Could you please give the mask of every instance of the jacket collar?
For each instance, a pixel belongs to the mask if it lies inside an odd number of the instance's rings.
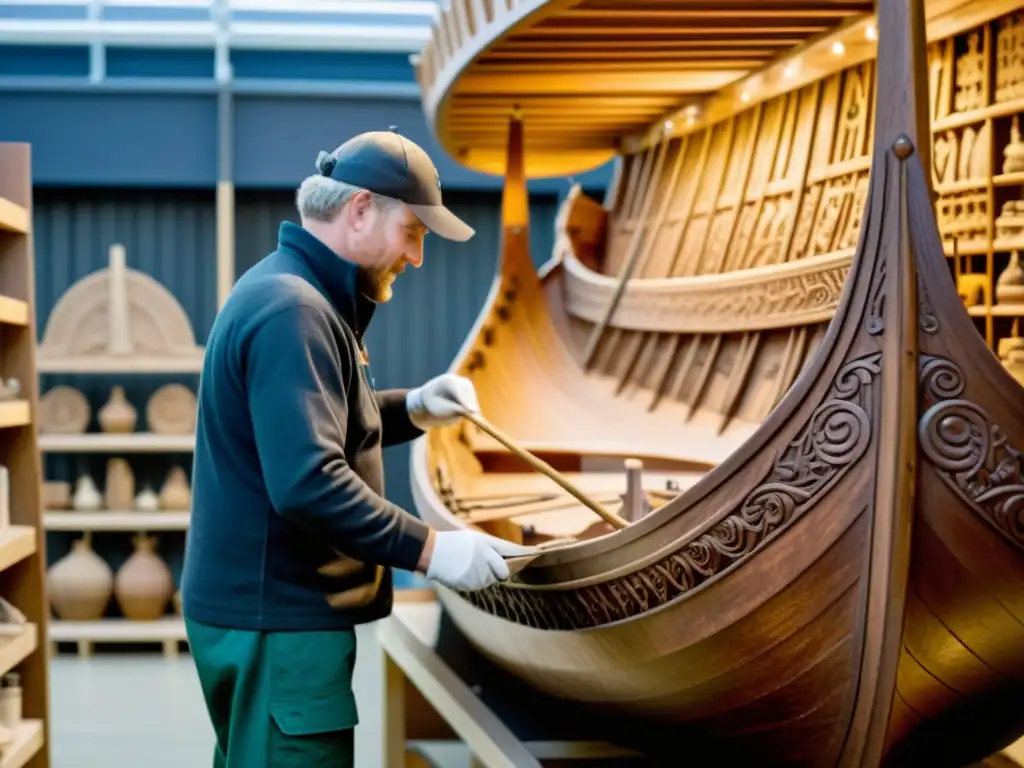
[[[358,342],[362,345],[363,336],[376,308],[376,303],[366,295],[361,286],[367,275],[358,265],[341,257],[305,228],[285,220],[280,226],[278,248],[299,258],[309,269],[315,278],[316,286],[355,333]]]

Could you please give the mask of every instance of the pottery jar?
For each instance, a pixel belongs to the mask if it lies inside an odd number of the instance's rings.
[[[137,410],[127,400],[123,386],[117,385],[112,388],[110,396],[105,405],[101,407],[98,413],[98,418],[102,431],[109,433],[128,433],[133,432],[137,421]]]
[[[122,612],[126,618],[133,620],[154,620],[163,616],[174,590],[172,575],[167,565],[155,552],[157,541],[156,537],[140,534],[133,539],[135,550],[119,570],[115,579],[115,597]]]
[[[106,562],[94,552],[86,538],[74,541],[70,552],[49,568],[47,578],[48,595],[53,612],[61,619],[85,621],[101,618],[111,598],[114,585],[113,572]]]

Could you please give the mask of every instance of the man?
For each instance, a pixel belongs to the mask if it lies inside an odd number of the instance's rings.
[[[278,248],[240,278],[212,326],[199,388],[191,518],[183,580],[183,607],[189,641],[217,739],[213,765],[228,768],[336,767],[353,765],[353,729],[359,719],[351,683],[355,654],[355,625],[387,616],[392,606],[391,567],[417,571],[454,589],[480,589],[509,575],[503,557],[533,551],[469,530],[438,532],[383,498],[382,447],[410,440],[427,429],[458,421],[461,410],[479,410],[471,381],[452,375],[441,375],[414,389],[375,392],[366,373],[363,339],[376,304],[390,299],[392,282],[407,266],[420,267],[425,233],[465,242],[474,231],[443,206],[437,171],[421,147],[391,131],[359,135],[317,160],[318,174],[304,180],[296,196],[302,225],[281,224]]]

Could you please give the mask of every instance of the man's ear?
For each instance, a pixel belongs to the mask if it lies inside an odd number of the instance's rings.
[[[349,202],[348,207],[349,223],[354,230],[360,231],[366,227],[372,205],[372,196],[367,190],[360,190],[353,195]]]

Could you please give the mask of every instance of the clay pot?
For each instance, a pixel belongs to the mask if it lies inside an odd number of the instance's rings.
[[[108,460],[105,493],[106,509],[111,510],[126,510],[131,508],[134,500],[135,490],[135,482],[133,473],[127,460],[120,458],[113,458]]]
[[[1021,264],[1018,251],[1013,251],[1009,263],[997,280],[995,291],[998,303],[1005,304],[1024,304],[1024,268]]]
[[[167,564],[155,553],[157,538],[145,535],[138,535],[133,540],[136,549],[119,570],[115,579],[115,597],[120,608],[125,617],[132,620],[154,620],[163,616],[174,591],[172,576]]]
[[[73,509],[80,511],[92,511],[99,510],[103,504],[103,497],[99,492],[91,476],[87,475],[82,475],[77,480],[75,492],[73,498]]]
[[[107,402],[98,412],[98,420],[103,432],[112,433],[128,433],[133,432],[137,421],[137,411],[127,400],[123,386],[117,385],[112,388],[110,396]]]
[[[160,493],[160,508],[167,510],[186,510],[190,509],[191,492],[186,473],[181,467],[175,466],[170,471]]]
[[[101,618],[112,596],[114,585],[113,572],[107,563],[94,552],[86,539],[80,539],[73,542],[71,551],[49,569],[47,577],[48,596],[54,613],[61,619],[81,621],[96,620]]]
[[[142,512],[154,512],[159,510],[160,503],[159,498],[155,491],[147,484],[138,494],[135,498],[134,503],[135,509]]]

